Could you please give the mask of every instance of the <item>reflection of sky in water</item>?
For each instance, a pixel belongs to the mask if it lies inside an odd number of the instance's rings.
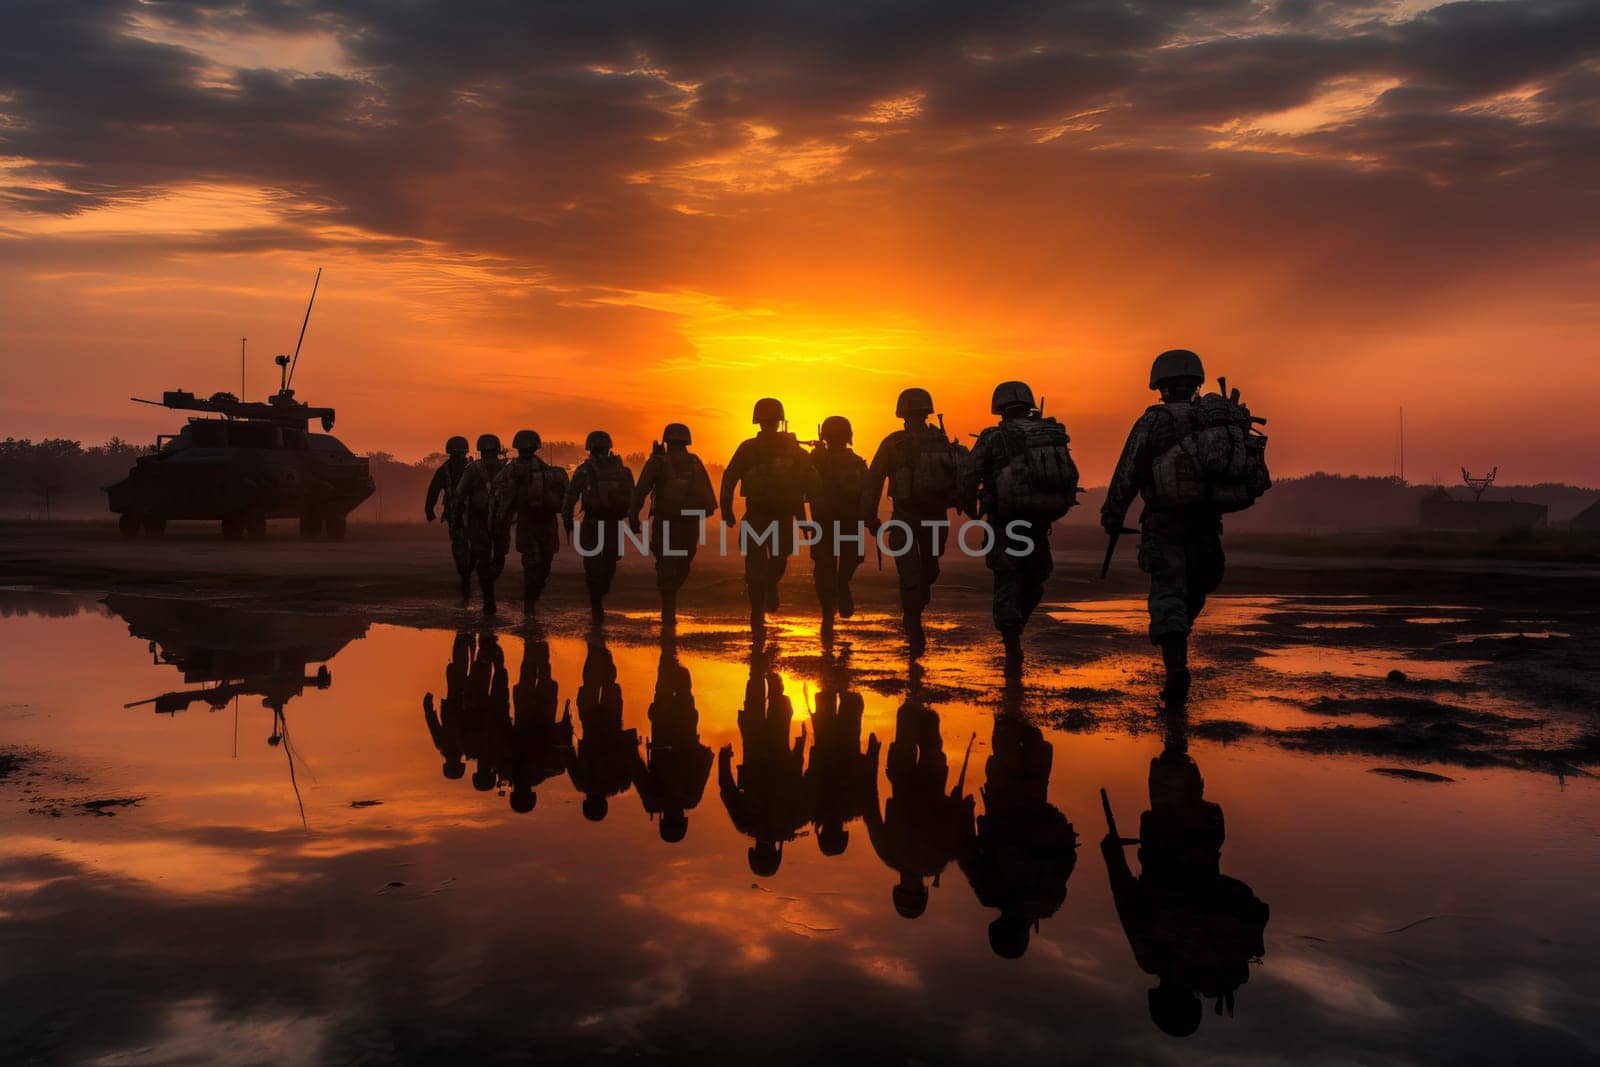
[[[1347,1060],[1594,1054],[1596,787],[1515,772],[1451,770],[1453,785],[1424,785],[1367,774],[1373,760],[1300,755],[1265,745],[1192,742],[1190,750],[1227,822],[1221,867],[1271,906],[1264,961],[1237,992],[1237,1018],[1207,1017],[1184,1043],[1156,1032],[1144,1005],[1148,987],[1118,922],[1100,852],[1100,786],[1108,788],[1124,833],[1135,833],[1160,735],[1108,727],[1053,734],[1049,800],[1071,819],[1081,840],[1064,905],[1042,923],[1021,960],[997,959],[986,940],[991,917],[952,862],[918,920],[900,919],[890,902],[894,879],[857,821],[843,856],[824,857],[810,835],[788,843],[776,877],[753,878],[712,776],[683,843],[662,843],[634,793],[614,798],[605,821],[588,823],[565,776],[542,783],[534,813],[514,815],[503,793],[444,778],[420,708],[424,692],[442,694],[453,634],[377,626],[333,655],[329,688],[307,687],[284,706],[308,830],[302,829],[283,745],[268,746],[274,715],[253,696],[233,707],[165,715],[123,704],[181,686],[175,667],[156,664],[122,619],[98,609],[69,617],[22,615],[0,620],[6,744],[42,751],[39,777],[8,782],[0,812],[0,876],[8,1046],[72,1061],[120,1051],[128,1062],[346,1060],[467,1051],[560,1060],[606,1053],[811,1061],[828,1049],[905,1059],[1273,1058],[1305,1054]],[[746,664],[685,652],[705,745],[737,747]],[[952,782],[968,739],[977,735],[966,786],[984,785],[994,699],[936,701]],[[646,736],[659,650],[613,643],[626,725]],[[1208,716],[1261,722],[1291,716],[1270,696],[1221,695]],[[586,645],[557,637],[549,645],[562,700],[576,695]],[[901,698],[865,690],[863,728],[889,743]],[[779,664],[799,729],[819,680]],[[959,690],[960,656],[930,663],[929,692]],[[111,819],[74,813],[83,799],[143,796]],[[514,631],[501,635],[510,681],[516,683],[525,645]],[[856,658],[881,667],[890,650],[863,646]],[[1346,673],[1385,660],[1340,653]],[[1231,607],[1258,617],[1264,603]]]

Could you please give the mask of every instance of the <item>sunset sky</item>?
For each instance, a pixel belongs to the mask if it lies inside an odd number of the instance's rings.
[[[826,414],[850,415],[863,451],[891,426],[896,391],[925,384],[955,432],[981,429],[995,381],[1024,377],[1068,425],[1088,483],[1102,485],[1161,348],[1192,346],[1270,419],[1274,473],[1390,473],[1401,404],[1413,481],[1499,464],[1502,481],[1600,483],[1600,5],[1592,1],[1451,3],[1321,2],[848,3],[468,2],[437,0],[5,0],[0,18],[0,436],[151,437],[177,420],[127,397],[239,388],[239,338],[249,336],[249,392],[275,385],[271,355],[292,349],[314,272],[326,268],[296,385],[303,398],[339,408],[338,434],[352,447],[420,458],[451,434],[535,427],[550,439],[607,427],[625,452],[645,448],[667,420],[690,422],[701,454],[720,462],[747,431],[752,400],[779,395],[804,438]]]

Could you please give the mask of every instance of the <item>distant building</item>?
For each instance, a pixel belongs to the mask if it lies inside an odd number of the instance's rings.
[[[1423,529],[1483,532],[1501,532],[1545,527],[1548,523],[1548,505],[1508,500],[1464,500],[1453,497],[1442,487],[1420,500],[1420,525]]]
[[[1600,532],[1600,500],[1597,500],[1570,520],[1570,529],[1591,532]]]

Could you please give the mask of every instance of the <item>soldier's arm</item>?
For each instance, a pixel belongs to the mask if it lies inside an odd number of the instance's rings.
[[[569,480],[561,510],[561,518],[564,525],[569,528],[573,525],[575,511],[588,475],[588,466],[586,461],[578,467]]]
[[[887,438],[879,445],[869,466],[863,488],[860,506],[862,514],[870,526],[876,527],[878,519],[878,509],[884,483],[888,476],[893,450],[889,446],[889,439]]]
[[[733,496],[743,475],[747,457],[746,445],[741,444],[730,459],[724,471],[719,499],[719,506],[725,521],[731,524],[734,520]]]
[[[1148,437],[1148,416],[1142,416],[1134,425],[1125,444],[1114,471],[1101,512],[1102,526],[1107,529],[1120,528],[1133,501],[1142,488]]]
[[[476,463],[469,463],[458,480],[453,493],[449,499],[449,513],[445,516],[453,526],[463,521],[465,517],[466,499],[470,491],[470,483],[477,473]]]
[[[646,461],[636,482],[630,500],[629,515],[633,522],[637,522],[647,498],[654,491],[658,477],[661,461],[659,455],[651,455]]]
[[[436,506],[440,497],[444,494],[448,481],[448,466],[440,466],[434,473],[428,486],[425,501],[425,515],[428,522],[435,521]]]

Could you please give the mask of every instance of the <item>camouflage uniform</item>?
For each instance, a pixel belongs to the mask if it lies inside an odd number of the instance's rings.
[[[908,620],[918,619],[931,598],[931,589],[940,575],[940,558],[950,539],[950,526],[932,527],[924,523],[948,520],[948,510],[929,512],[910,500],[910,472],[914,468],[919,451],[916,435],[929,434],[945,440],[945,432],[933,424],[914,430],[902,429],[889,434],[880,445],[870,465],[861,510],[875,522],[884,482],[888,481],[892,507],[891,519],[906,523],[911,529],[910,546],[893,557],[899,581],[902,610]],[[905,534],[898,529],[884,540],[892,549],[899,550]]]
[[[776,607],[778,587],[795,547],[795,521],[804,516],[804,502],[816,494],[815,469],[791,433],[764,430],[739,445],[724,472],[719,503],[725,521],[734,514],[733,499],[735,487],[739,487],[747,505],[741,527],[741,549],[745,557],[745,576],[752,612],[765,611]],[[777,488],[761,483],[783,460],[788,462],[788,475],[796,484]],[[752,535],[763,534],[776,523],[777,536],[757,543]],[[773,498],[783,498],[781,504],[768,503]]]
[[[1159,509],[1147,502],[1140,521],[1139,567],[1150,576],[1149,608],[1151,641],[1159,645],[1164,638],[1188,635],[1208,596],[1217,589],[1223,576],[1225,559],[1221,541],[1222,525],[1219,513],[1208,508]],[[1154,460],[1179,441],[1185,412],[1170,413],[1164,409],[1190,406],[1184,402],[1153,405],[1137,420],[1122,451],[1102,509],[1102,523],[1108,527],[1120,525],[1134,498],[1147,489]]]
[[[600,515],[591,510],[591,502],[595,499],[600,467],[619,467],[625,476],[631,491],[633,484],[633,474],[614,453],[598,457],[592,456],[581,463],[572,476],[562,508],[562,522],[571,528],[578,503],[582,501],[584,510],[577,536],[583,548],[593,553],[582,558],[587,588],[592,598],[602,597],[609,592],[622,551],[622,538],[620,523],[624,514]]]
[[[699,718],[688,670],[665,648],[660,658],[654,699],[648,711],[650,730],[645,770],[635,785],[646,812],[652,819],[660,818],[659,833],[665,840],[678,841],[687,829],[688,813],[701,802],[715,758],[713,751],[699,739]]]
[[[584,795],[583,810],[586,817],[594,821],[604,818],[610,797],[624,793],[645,771],[639,752],[640,741],[637,731],[624,726],[623,701],[613,657],[603,643],[592,642],[588,648],[577,698],[581,736],[569,752],[568,771],[574,787]]]
[[[976,484],[967,496],[974,498],[995,533],[985,562],[993,574],[993,617],[995,628],[1003,634],[1020,634],[1043,595],[1046,583],[1053,570],[1053,559],[1049,538],[1051,523],[1040,520],[1018,520],[999,511],[995,498],[997,473],[1007,464],[1012,449],[1023,447],[1019,433],[1024,423],[1043,421],[1038,415],[1031,414],[1003,419],[999,425],[986,428],[974,444],[972,471]],[[1022,522],[1013,538],[1007,531],[1013,521]],[[1020,542],[1025,538],[1031,547],[1024,553]]]
[[[450,539],[452,556],[465,593],[473,572],[471,551],[464,527],[459,527],[450,520],[455,489],[469,462],[466,455],[450,457],[436,470],[429,483],[425,503],[425,512],[429,522],[433,521],[436,506],[442,502],[442,509]]]
[[[509,735],[507,765],[504,776],[511,786],[510,805],[515,811],[531,811],[536,801],[536,789],[543,782],[564,772],[573,734],[570,711],[560,714],[559,686],[552,674],[548,642],[541,640],[526,641],[518,680],[511,690],[514,717]]]
[[[549,466],[537,456],[524,457],[520,456],[505,464],[492,485],[492,509],[496,531],[503,531],[514,521],[516,529],[514,546],[522,557],[526,601],[536,602],[545,588],[555,555],[559,552],[560,535],[557,512],[545,510],[542,500],[529,491],[532,476]]]
[[[493,526],[491,506],[493,481],[505,465],[502,460],[478,458],[467,465],[457,485],[451,504],[451,526],[463,530],[468,543],[472,569],[477,573],[486,607],[494,604],[494,584],[503,569],[505,557],[509,549],[508,532],[497,531]]]
[[[818,492],[811,505],[811,519],[821,527],[821,536],[811,547],[815,589],[825,618],[831,617],[841,604],[841,595],[847,605],[850,601],[849,585],[864,556],[865,539],[834,539],[836,523],[841,534],[851,537],[863,533],[862,524],[866,517],[861,510],[858,488],[864,484],[867,474],[867,463],[847,445],[819,445],[810,454],[817,472]]]
[[[633,492],[630,513],[636,522],[647,497],[651,498],[651,552],[654,557],[657,588],[661,593],[674,594],[685,584],[699,546],[704,517],[716,512],[716,497],[702,460],[685,448],[673,445],[651,455],[645,463]]]
[[[804,777],[806,731],[802,724],[798,739],[790,741],[794,710],[791,699],[784,693],[780,676],[758,661],[754,663],[738,718],[743,760],[735,771],[733,745],[725,745],[718,754],[720,797],[736,830],[755,840],[747,855],[753,873],[765,877],[775,874],[781,861],[783,844],[796,838],[810,820]]]

